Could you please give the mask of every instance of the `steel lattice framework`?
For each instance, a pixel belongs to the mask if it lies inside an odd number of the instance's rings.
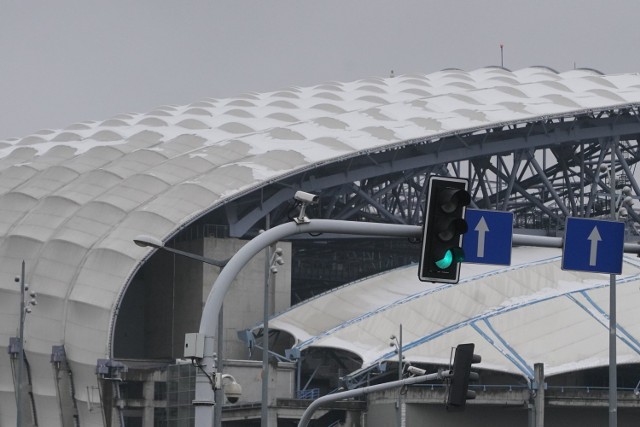
[[[273,206],[271,213],[272,224],[289,220],[291,205],[285,202],[283,189],[295,187],[318,193],[322,202],[308,211],[314,217],[410,224],[420,224],[423,217],[426,175],[437,174],[469,178],[471,185],[473,207],[484,209],[509,210],[515,213],[516,227],[541,230],[548,234],[555,234],[564,227],[565,218],[569,216],[599,217],[610,213],[610,171],[612,149],[614,155],[616,204],[618,209],[627,203],[629,230],[634,235],[640,218],[632,206],[640,191],[634,172],[640,157],[638,142],[640,127],[638,107],[621,110],[606,110],[571,116],[552,117],[532,122],[513,123],[433,140],[413,141],[397,149],[373,153],[317,168],[276,183],[238,201],[233,209],[227,208],[233,236],[241,236]],[[243,211],[241,206],[250,206],[254,208]]]

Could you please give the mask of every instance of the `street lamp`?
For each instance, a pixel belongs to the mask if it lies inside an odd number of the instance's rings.
[[[237,251],[227,264],[215,281],[203,307],[199,331],[196,335],[204,344],[199,361],[202,368],[202,373],[196,377],[196,412],[195,427],[210,427],[213,416],[213,398],[210,379],[211,375],[215,375],[217,370],[214,349],[215,341],[213,332],[217,328],[219,315],[224,298],[230,289],[233,281],[254,256],[267,247],[294,235],[310,233],[339,233],[337,234],[395,237],[413,237],[421,235],[422,228],[417,226],[317,219],[306,221],[303,217],[301,221],[292,221],[269,229],[249,241]]]
[[[262,377],[262,391],[261,414],[261,427],[269,427],[268,422],[269,416],[268,406],[269,366],[268,362],[269,358],[269,328],[268,324],[269,316],[269,292],[270,284],[278,270],[276,265],[283,265],[284,261],[281,256],[284,251],[280,248],[276,248],[271,256],[267,255],[266,260],[266,265],[267,269],[264,288],[263,323],[263,345],[262,354],[263,352],[262,365],[263,370]],[[272,251],[269,246],[267,253],[268,254]]]
[[[277,247],[269,257],[272,249],[268,248],[268,254],[266,258],[266,273],[264,291],[263,320],[263,363],[261,425],[263,427],[268,427],[268,401],[269,367],[268,363],[269,353],[269,329],[268,325],[269,313],[269,293],[270,285],[275,275],[278,271],[277,266],[285,264],[282,258],[283,250]],[[151,236],[143,235],[139,235],[133,240],[136,245],[143,247],[151,247],[184,256],[201,262],[219,267],[221,270],[229,260],[216,260],[188,252],[165,246],[160,240]],[[222,314],[220,314],[218,328],[218,340],[219,370],[222,362]],[[218,414],[215,418],[216,425],[220,425],[221,421],[221,403],[215,408]],[[217,396],[216,401],[222,403],[221,393]],[[227,379],[227,373],[222,377]]]
[[[173,253],[221,268],[221,269],[227,264],[229,260],[217,260],[205,257],[192,253],[188,252],[165,246],[161,241],[156,238],[146,235],[138,235],[133,240],[135,244],[141,247],[151,247],[164,250]]]
[[[402,352],[403,345],[402,330],[402,323],[399,326],[399,334],[397,338],[394,334],[390,336],[390,346],[395,347],[395,351],[398,355],[398,379],[400,382],[403,378],[404,366],[404,358]],[[402,398],[402,394],[403,388],[398,389],[397,416],[397,427],[404,427],[404,402]]]
[[[230,259],[218,260],[166,246],[158,239],[154,237],[146,235],[138,235],[133,240],[135,244],[141,247],[150,247],[172,253],[220,268],[221,271]],[[217,341],[218,366],[222,369],[223,342],[222,338],[223,334],[223,312],[221,308],[218,318]],[[219,402],[215,409],[215,427],[221,426],[222,404],[224,397],[224,393],[222,389],[215,390],[215,401]]]

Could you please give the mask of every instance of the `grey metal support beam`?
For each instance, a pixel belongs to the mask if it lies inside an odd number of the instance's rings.
[[[390,220],[397,223],[401,223],[401,220],[390,212],[384,207],[375,200],[373,196],[368,194],[355,184],[352,184],[351,189],[358,195],[371,206],[375,207],[380,214]],[[360,209],[359,205],[355,207],[348,211],[344,212],[337,217],[337,219],[341,219],[348,218]],[[394,187],[390,185],[387,189],[387,191],[391,191]]]
[[[567,189],[566,193],[569,200],[571,208],[571,216],[577,216],[578,214],[577,205],[575,200],[575,196],[573,186],[569,173],[568,167],[565,160],[562,156],[556,156],[556,160],[557,160],[562,170],[563,180],[564,178],[564,184]]]
[[[619,144],[616,144],[614,149],[616,156],[626,175],[636,195],[640,197],[640,187],[635,177],[621,151]]]
[[[517,173],[521,163],[523,155],[522,151],[515,151],[514,154],[514,163],[512,168],[511,173],[508,178],[508,185],[505,194],[504,201],[502,206],[502,210],[506,211],[508,208],[510,196],[513,190]],[[501,177],[502,172],[499,170],[497,170],[497,175]]]
[[[513,182],[513,189],[522,195],[522,197],[529,201],[533,205],[538,208],[549,216],[558,219],[560,217],[540,201],[540,199],[529,193],[526,189],[516,182]],[[507,180],[503,173],[499,171],[492,166],[493,172],[497,174],[500,178]]]
[[[586,211],[585,212],[585,216],[591,216],[598,186],[601,185],[600,180],[600,175],[599,171],[604,162],[606,153],[605,145],[603,141],[600,141],[601,149],[599,155],[598,161],[595,168],[595,172],[591,173],[593,177],[593,181],[591,185],[591,189]]]
[[[570,216],[570,212],[564,203],[558,195],[554,187],[546,175],[545,171],[536,160],[535,156],[533,151],[529,151],[528,155],[531,164],[534,168],[537,173],[538,173],[539,177],[545,185],[555,201],[558,207],[561,209],[565,216]]]

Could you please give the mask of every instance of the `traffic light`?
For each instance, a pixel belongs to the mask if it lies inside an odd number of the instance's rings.
[[[474,354],[475,345],[472,342],[467,344],[461,344],[456,347],[451,378],[447,400],[447,410],[463,410],[467,400],[475,399],[476,395],[474,391],[468,390],[469,380],[479,380],[479,376],[476,372],[471,372],[471,368],[472,364],[481,363],[481,356]]]
[[[424,281],[451,283],[457,283],[459,278],[460,264],[464,258],[464,253],[461,247],[462,243],[462,235],[467,232],[468,227],[464,218],[466,207],[470,202],[470,196],[467,190],[468,184],[467,179],[431,176],[428,183],[428,193],[426,202],[423,239],[419,270],[419,280]]]

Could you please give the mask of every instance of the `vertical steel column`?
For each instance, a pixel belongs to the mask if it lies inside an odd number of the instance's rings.
[[[610,274],[610,299],[609,332],[609,427],[617,427],[617,362],[616,339],[616,274]],[[617,140],[612,140],[610,144],[611,150],[610,179],[611,213],[612,220],[616,220],[615,207],[615,147],[617,144]]]
[[[17,404],[17,427],[22,427],[23,411],[23,387],[24,365],[24,328],[26,311],[25,310],[25,262],[23,259],[21,267],[20,288],[20,315],[19,338],[20,346],[19,350],[18,373],[18,377],[17,381],[18,385],[17,396],[16,400]]]
[[[221,375],[224,370],[224,329],[223,325],[224,309],[225,308],[221,307],[218,320],[217,338],[217,357],[218,375]],[[222,408],[225,400],[225,396],[223,388],[215,390],[214,394],[215,403],[214,414],[215,412],[214,421],[214,427],[222,427]]]
[[[536,389],[535,404],[535,427],[544,427],[544,408],[545,402],[544,391],[545,393],[544,386],[545,379],[544,374],[544,365],[541,363],[535,363],[534,366],[534,375],[535,381],[537,385]]]
[[[269,284],[271,276],[272,259],[272,254],[275,250],[272,245],[265,247],[265,266],[264,289],[263,314],[263,336],[262,379],[261,404],[261,427],[268,427],[269,419],[269,330]],[[265,215],[265,231],[270,229],[270,214]]]
[[[397,345],[398,349],[398,379],[400,382],[403,378],[403,358],[402,349],[403,345],[402,330],[402,323],[399,326],[399,333]],[[397,427],[403,427],[403,407],[402,388],[398,388],[397,414]]]

